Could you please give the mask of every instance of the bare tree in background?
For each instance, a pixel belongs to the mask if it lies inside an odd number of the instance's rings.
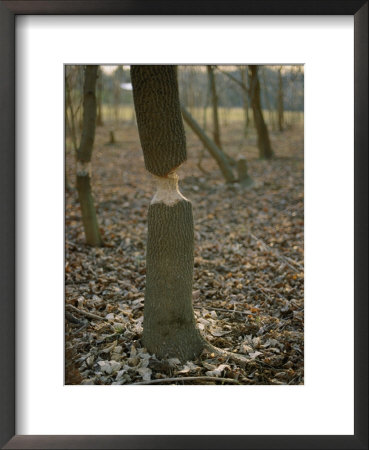
[[[102,76],[102,71],[100,66],[98,70],[97,89],[97,116],[96,125],[98,126],[102,126],[104,125],[103,121],[102,102],[103,83]]]
[[[284,127],[284,95],[283,88],[282,67],[284,66],[280,66],[278,70],[278,123],[279,131],[283,131]]]
[[[260,159],[271,159],[274,155],[270,142],[268,130],[264,119],[261,106],[260,89],[260,83],[258,75],[258,65],[249,65],[248,67],[250,83],[250,87],[228,72],[224,71],[217,67],[223,74],[232,80],[242,88],[242,89],[249,97],[253,112],[254,125],[257,133],[257,144],[259,151],[259,155]]]
[[[213,66],[209,65],[206,66],[207,70],[211,95],[212,106],[213,120],[213,139],[218,148],[222,148],[220,136],[220,132],[218,112],[218,98],[216,86],[215,76]]]
[[[242,89],[242,93],[244,113],[245,117],[244,134],[245,138],[248,134],[248,129],[250,124],[249,109],[249,100],[247,76],[247,71],[246,66],[241,66],[240,71],[242,84],[244,85],[246,89]]]
[[[236,181],[231,168],[227,155],[209,138],[205,132],[196,121],[185,107],[182,104],[181,109],[183,118],[192,130],[199,138],[205,147],[216,161],[226,181],[227,182],[231,183]]]
[[[96,119],[96,83],[98,66],[94,65],[87,65],[85,68],[85,74],[83,92],[83,116],[81,141],[77,153],[77,189],[80,203],[85,234],[87,244],[93,246],[102,246],[102,241],[99,229],[91,186],[91,159],[95,135]]]
[[[250,87],[250,91],[251,103],[253,111],[254,122],[257,133],[257,143],[259,151],[259,157],[262,159],[271,159],[274,155],[270,142],[268,130],[265,122],[261,106],[260,91],[260,83],[258,75],[259,65],[249,65]]]

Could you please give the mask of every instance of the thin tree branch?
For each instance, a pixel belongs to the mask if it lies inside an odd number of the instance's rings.
[[[209,309],[216,311],[224,312],[229,313],[236,313],[244,315],[256,315],[255,313],[242,311],[236,310],[218,308],[214,307],[210,307]],[[202,306],[194,305],[193,307],[196,309],[207,309],[206,307]]]
[[[241,87],[246,93],[250,95],[250,90],[245,84],[240,81],[235,77],[229,73],[225,71],[224,71],[217,66],[214,66],[215,68],[226,76]]]

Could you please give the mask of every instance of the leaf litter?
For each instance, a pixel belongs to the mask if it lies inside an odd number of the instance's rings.
[[[226,185],[212,158],[205,154],[201,164],[207,173],[201,172],[197,165],[201,144],[188,132],[188,161],[179,170],[181,192],[193,203],[195,230],[195,251],[193,297],[194,311],[198,326],[205,338],[213,345],[245,356],[249,363],[241,365],[225,356],[204,351],[197,359],[183,364],[177,359],[160,360],[147,352],[142,343],[145,278],[145,252],[147,228],[147,210],[154,191],[153,181],[145,170],[137,132],[134,125],[126,124],[115,131],[119,145],[106,147],[110,127],[98,128],[93,157],[93,187],[99,222],[105,245],[100,248],[92,248],[85,245],[77,193],[75,189],[66,191],[66,250],[65,283],[66,317],[65,384],[123,385],[128,384],[272,384],[304,384],[304,310],[303,231],[304,218],[303,199],[303,130],[297,126],[282,133],[270,133],[277,158],[271,161],[258,161],[253,133],[240,146],[238,124],[231,124],[224,131],[223,144],[230,156],[244,155],[248,158],[249,172],[255,182],[253,189],[244,189],[238,185]],[[73,184],[74,160],[72,154],[67,152],[67,173],[69,184]]]

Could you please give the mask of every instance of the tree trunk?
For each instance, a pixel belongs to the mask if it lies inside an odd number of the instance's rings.
[[[103,87],[102,82],[102,72],[100,67],[98,71],[97,92],[97,116],[96,125],[98,126],[102,126],[104,125],[103,121],[102,104],[102,91]]]
[[[99,230],[92,193],[90,180],[91,176],[91,158],[95,134],[96,118],[96,95],[95,91],[98,66],[92,65],[87,65],[85,71],[83,109],[83,124],[81,141],[77,153],[77,187],[83,222],[86,239],[86,244],[94,246],[102,246],[102,241]]]
[[[227,156],[223,152],[205,133],[200,126],[191,115],[183,105],[181,107],[182,115],[185,121],[190,127],[194,133],[198,136],[211,155],[213,156],[217,163],[226,181],[227,182],[231,183],[236,181],[231,168],[228,162]]]
[[[280,66],[278,72],[278,123],[279,131],[283,131],[284,127],[284,104],[283,83],[282,74],[281,72],[282,66]]]
[[[146,264],[146,282],[143,331],[143,342],[148,351],[155,354],[158,358],[176,357],[183,361],[191,360],[201,353],[204,347],[204,341],[196,327],[192,303],[193,261],[194,233],[191,203],[181,195],[178,189],[178,177],[173,171],[186,160],[186,147],[185,134],[180,109],[177,80],[176,66],[131,66],[131,79],[138,127],[146,168],[157,177],[158,189],[149,207],[148,222],[148,234]]]
[[[180,109],[176,69],[175,66],[162,66],[131,66],[131,77],[138,130],[143,151],[146,170],[158,176],[165,176],[178,167],[186,160],[186,139]]]
[[[263,115],[261,106],[260,93],[260,84],[258,76],[258,65],[249,65],[250,81],[250,94],[255,126],[257,133],[257,143],[259,151],[259,157],[262,159],[269,159],[274,156],[273,151],[271,147],[268,130],[265,123]]]
[[[274,132],[276,128],[275,123],[272,106],[270,101],[269,94],[268,86],[265,74],[265,68],[263,67],[261,72],[262,74],[262,90],[264,95],[265,103],[266,108],[268,112],[268,120],[269,124]]]
[[[242,186],[247,187],[253,185],[253,181],[251,177],[249,176],[248,171],[248,167],[246,158],[242,155],[237,161],[237,166],[238,180],[237,180]]]
[[[203,340],[196,326],[193,312],[192,299],[193,266],[194,258],[194,235],[192,211],[192,204],[178,194],[177,177],[173,174],[167,178],[158,179],[158,191],[149,208],[148,221],[148,236],[146,262],[146,285],[144,319],[144,344],[150,352],[160,358],[175,357],[183,361],[192,360],[201,352],[204,346]],[[174,200],[169,200],[170,195],[174,195]],[[159,197],[162,190],[163,196]]]
[[[213,122],[213,139],[218,148],[222,149],[220,137],[220,132],[218,112],[218,98],[217,94],[215,78],[214,71],[212,66],[208,65],[207,70],[211,95],[212,102]]]
[[[71,93],[71,88],[68,81],[68,79],[66,76],[66,83],[65,81],[66,91],[66,124],[70,130],[71,136],[72,141],[75,152],[77,152],[78,147],[77,142],[77,138],[75,120],[75,115],[72,102]],[[69,108],[70,118],[70,124],[68,118],[68,114],[67,112]]]
[[[246,89],[242,89],[243,99],[243,104],[245,120],[244,131],[244,136],[247,137],[248,133],[248,129],[250,124],[249,109],[249,102],[247,90],[247,72],[245,67],[240,68],[242,84],[246,87]]]

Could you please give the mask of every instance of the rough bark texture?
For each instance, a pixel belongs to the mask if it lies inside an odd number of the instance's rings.
[[[284,102],[283,96],[284,98],[283,89],[283,82],[281,70],[281,66],[278,71],[278,123],[279,131],[283,131],[284,127]]]
[[[146,169],[157,176],[165,176],[178,167],[186,160],[186,139],[180,110],[176,66],[163,65],[149,66],[131,66],[131,80],[133,88],[133,96],[141,145],[143,150]]]
[[[77,175],[77,187],[80,205],[81,207],[82,217],[86,239],[86,244],[93,246],[102,246],[102,241],[99,230],[91,187],[90,178],[89,174],[84,175]]]
[[[259,150],[259,157],[262,159],[269,159],[274,156],[273,151],[271,147],[268,130],[265,123],[263,115],[261,106],[260,93],[260,84],[258,74],[258,66],[254,65],[249,65],[250,81],[250,94],[255,126],[257,133],[257,143]]]
[[[90,178],[90,163],[95,135],[96,119],[96,82],[98,66],[88,65],[85,70],[83,110],[83,125],[81,141],[80,145],[77,151],[77,187],[83,222],[86,239],[86,244],[94,246],[102,246],[102,240],[100,235],[91,187]]]
[[[218,148],[222,148],[220,137],[220,131],[218,113],[218,98],[217,94],[215,78],[214,71],[212,66],[207,66],[208,77],[211,94],[212,103],[213,121],[213,139]]]
[[[179,200],[175,205],[169,206],[163,203],[155,203],[150,205],[148,217],[148,237],[146,263],[146,285],[144,315],[144,330],[143,337],[146,348],[160,358],[175,357],[183,361],[192,360],[204,349],[204,341],[196,327],[192,304],[192,291],[194,248],[194,233],[193,228],[192,205],[188,200]]]
[[[92,152],[95,135],[96,119],[96,83],[98,66],[94,65],[88,65],[85,70],[83,108],[82,133],[80,145],[77,154],[77,160],[84,162],[89,162],[91,159]]]
[[[73,145],[75,152],[78,150],[77,139],[75,121],[75,116],[72,103],[71,94],[71,89],[69,85],[68,79],[67,76],[65,81],[66,97],[66,110],[69,110],[70,116],[70,120],[69,122],[68,114],[66,114],[66,124],[70,131]]]
[[[185,121],[189,126],[192,130],[200,139],[211,155],[213,156],[217,163],[226,181],[231,183],[236,181],[231,168],[228,162],[227,156],[224,153],[206,134],[200,126],[191,115],[187,109],[182,105],[181,107],[182,115]]]

